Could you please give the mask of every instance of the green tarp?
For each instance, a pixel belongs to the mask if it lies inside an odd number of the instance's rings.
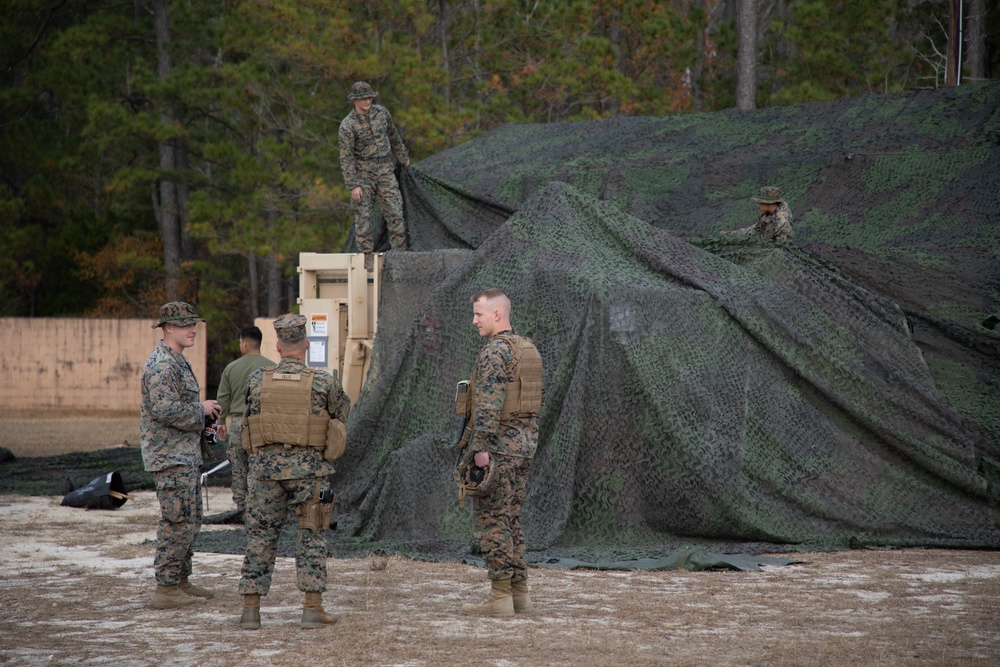
[[[553,180],[532,194],[475,249],[387,254],[373,371],[349,421],[350,446],[337,473],[340,536],[360,542],[406,544],[419,553],[451,552],[472,536],[468,511],[458,508],[452,478],[457,430],[452,406],[455,381],[469,376],[480,342],[471,325],[470,294],[492,285],[507,290],[515,304],[514,327],[535,339],[546,364],[540,447],[529,482],[523,522],[532,559],[569,558],[598,562],[661,556],[683,547],[747,553],[856,546],[923,546],[996,548],[1000,537],[987,505],[987,481],[976,470],[982,459],[1000,460],[989,431],[942,400],[901,308],[805,250],[758,242],[685,240],[566,183]]]

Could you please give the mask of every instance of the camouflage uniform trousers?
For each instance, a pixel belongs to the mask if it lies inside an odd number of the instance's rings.
[[[495,474],[500,475],[491,495],[475,498],[474,513],[477,530],[476,535],[491,580],[511,578],[514,582],[528,579],[523,555],[525,547],[521,524],[521,512],[526,493],[526,483],[531,459],[490,453],[493,464],[498,466]]]
[[[230,425],[226,450],[227,457],[230,462],[232,475],[231,490],[233,502],[238,507],[245,507],[247,496],[248,453],[242,448],[242,417],[233,416]]]
[[[356,242],[359,252],[370,253],[374,251],[375,241],[373,230],[374,224],[372,220],[373,203],[377,200],[386,222],[391,248],[395,250],[407,250],[407,242],[402,199],[392,162],[361,161],[358,166],[358,173],[362,182],[361,203],[355,208],[355,226]]]
[[[173,586],[191,575],[193,546],[200,532],[202,517],[202,501],[199,482],[200,478],[199,468],[179,465],[153,473],[161,514],[158,526],[154,567],[156,583],[161,586]]]
[[[267,595],[270,587],[279,537],[287,515],[302,506],[314,502],[317,488],[317,478],[285,480],[260,480],[250,476],[245,518],[247,547],[239,585],[239,594]],[[297,528],[296,551],[296,564],[297,586],[302,592],[324,592],[327,586],[327,545],[324,531]]]

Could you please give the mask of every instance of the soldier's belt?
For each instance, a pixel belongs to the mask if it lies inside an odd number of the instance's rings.
[[[367,158],[359,157],[356,159],[360,162],[375,163],[388,163],[393,161],[393,155],[388,155],[372,158]]]

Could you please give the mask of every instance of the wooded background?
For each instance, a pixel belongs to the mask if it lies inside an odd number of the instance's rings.
[[[338,161],[336,129],[351,107],[346,97],[352,82],[367,79],[393,114],[415,162],[508,123],[544,123],[635,115],[661,115],[791,104],[944,85],[952,5],[962,5],[962,83],[1000,76],[1000,7],[985,0],[661,0],[358,0],[225,0],[218,2],[154,0],[5,0],[0,15],[0,316],[151,317],[165,300],[191,300],[209,323],[209,376],[235,355],[238,328],[258,316],[274,316],[294,306],[298,252],[337,252],[343,247],[352,219]]]

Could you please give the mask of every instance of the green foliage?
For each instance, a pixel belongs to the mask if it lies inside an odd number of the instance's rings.
[[[1,312],[11,315],[151,314],[167,274],[149,242],[157,230],[153,193],[164,179],[179,183],[186,194],[181,278],[188,298],[219,314],[211,322],[223,331],[259,312],[265,298],[251,292],[248,265],[274,263],[290,281],[300,251],[336,251],[343,247],[352,218],[338,163],[337,126],[350,107],[345,94],[355,79],[371,81],[393,114],[416,161],[509,123],[554,122],[720,109],[732,106],[736,52],[735,24],[720,3],[637,0],[446,0],[395,0],[374,4],[310,0],[235,0],[223,3],[169,2],[171,71],[160,76],[151,2],[111,4],[90,0],[45,3],[11,0],[0,5],[0,281]],[[915,52],[931,53],[931,40],[942,43],[932,19],[941,16],[942,0],[921,3],[794,0],[776,8],[760,51],[761,102],[779,104],[909,88],[926,83],[930,70]],[[669,132],[694,131],[719,138],[726,146],[764,145],[787,130],[786,116],[776,109],[770,123],[752,123],[722,114],[676,122]],[[627,184],[611,196],[624,208],[635,194],[647,198],[665,183],[683,183],[690,169],[679,165],[638,166],[627,172]],[[934,178],[935,168],[900,156],[882,159],[864,176],[869,187],[888,188],[906,178]],[[904,102],[876,99],[845,114],[845,122],[892,119]],[[962,136],[963,123],[945,109],[920,132],[937,140]],[[600,165],[592,162],[573,171],[579,189],[594,192],[605,186]],[[808,152],[822,137],[803,134],[770,150]],[[501,192],[514,202],[525,194],[522,174],[511,172]],[[164,141],[182,148],[184,161],[167,169],[160,162]],[[733,207],[718,226],[741,224],[753,214]],[[791,195],[813,175],[781,173]],[[974,166],[979,154],[954,156]],[[526,155],[545,147],[523,146]]]
[[[801,0],[790,4],[786,15],[774,17],[762,50],[762,64],[773,71],[773,76],[762,87],[760,96],[767,105],[822,101],[868,93],[895,93],[914,86],[928,73],[928,67],[912,49],[920,38],[923,25],[910,26],[909,18],[913,11],[897,0],[876,0],[860,3],[843,0]],[[943,7],[942,21],[947,21],[947,9]]]

